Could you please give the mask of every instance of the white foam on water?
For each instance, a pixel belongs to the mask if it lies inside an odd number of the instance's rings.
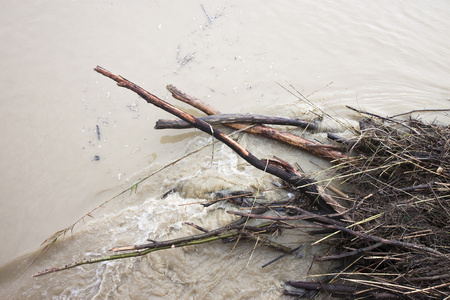
[[[224,112],[265,114],[315,119],[325,111],[334,118],[351,114],[346,105],[385,116],[416,109],[444,108],[449,105],[449,1],[394,3],[349,1],[344,5],[332,2],[308,1],[273,1],[257,6],[245,1],[203,2],[214,22],[209,24],[200,5],[178,0],[175,11],[173,2],[65,1],[48,0],[21,5],[11,1],[0,10],[2,54],[0,77],[7,88],[0,89],[3,132],[2,159],[2,250],[0,261],[7,264],[0,269],[0,298],[115,299],[207,299],[230,298],[279,299],[285,280],[300,279],[307,274],[328,271],[314,264],[314,270],[305,269],[319,249],[303,248],[304,258],[289,257],[261,270],[260,266],[279,254],[273,251],[245,241],[232,250],[233,245],[217,243],[156,252],[143,257],[84,266],[36,278],[30,276],[43,269],[82,259],[111,254],[109,249],[115,246],[147,242],[146,238],[167,239],[199,232],[183,223],[189,220],[211,230],[235,219],[226,213],[229,203],[219,203],[208,208],[188,203],[212,200],[216,191],[261,190],[272,187],[272,177],[250,166],[224,146],[217,143],[140,183],[137,190],[123,195],[95,213],[92,222],[80,223],[32,265],[34,252],[13,260],[15,255],[34,249],[53,232],[66,227],[119,190],[125,188],[169,162],[211,141],[209,134],[151,130],[153,122],[168,116],[91,70],[99,63],[170,101],[165,85],[172,83]],[[313,156],[278,142],[237,134],[234,138],[259,158],[271,158],[275,155],[293,164],[297,162],[312,177],[321,175],[309,172],[327,168],[327,164]],[[345,126],[326,118],[320,123],[321,131],[335,131],[346,135]],[[326,134],[280,127],[313,140],[326,141]],[[288,234],[283,242],[293,247],[309,239],[304,233]],[[448,113],[430,112],[425,117],[448,124]],[[316,107],[299,100],[298,93],[291,94],[279,86],[293,87],[307,97]],[[269,201],[288,196],[286,192],[263,193]],[[91,129],[100,124],[102,140]],[[172,194],[162,200],[162,195],[172,190]],[[93,163],[92,158],[98,155],[101,159]]]
[[[294,277],[310,263],[304,263],[312,257],[312,253],[317,253],[317,249],[301,258],[293,256],[262,270],[260,266],[280,254],[263,246],[255,247],[254,241],[244,241],[235,247],[235,243],[225,244],[218,242],[208,244],[154,252],[142,257],[110,261],[92,265],[87,265],[45,276],[43,280],[37,279],[33,290],[26,290],[23,295],[30,297],[44,295],[49,288],[60,299],[72,299],[87,298],[96,299],[115,298],[126,299],[131,295],[143,295],[147,298],[198,299],[236,298],[244,293],[251,298],[277,299],[282,294],[284,280]],[[225,212],[236,207],[224,201],[205,208],[195,202],[212,200],[212,192],[223,190],[264,189],[271,185],[268,175],[251,167],[243,165],[235,153],[223,146],[215,147],[214,161],[209,158],[198,160],[212,151],[210,146],[194,156],[172,167],[169,171],[159,174],[159,178],[138,186],[139,193],[124,196],[123,204],[127,206],[89,221],[66,240],[59,242],[45,254],[39,264],[41,268],[69,263],[69,257],[76,261],[85,258],[91,258],[112,254],[111,248],[117,246],[148,243],[147,239],[164,240],[202,233],[185,223],[191,222],[209,230],[220,227],[233,221],[236,217]],[[293,246],[306,241],[304,234],[297,233],[284,240],[285,244]],[[190,143],[200,146],[209,143],[210,137],[199,137]],[[153,196],[173,187],[176,191],[163,198]],[[280,191],[279,196],[286,194]],[[146,195],[146,199],[139,202]]]

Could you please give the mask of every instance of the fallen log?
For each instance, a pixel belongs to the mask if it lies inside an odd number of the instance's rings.
[[[264,124],[283,125],[287,125],[300,127],[309,130],[317,130],[318,126],[313,123],[297,119],[270,116],[247,114],[222,114],[218,115],[213,115],[201,117],[198,117],[198,119],[202,120],[212,125],[220,125],[236,123]],[[156,122],[154,129],[175,129],[192,128],[192,125],[182,120],[171,120],[161,119]]]

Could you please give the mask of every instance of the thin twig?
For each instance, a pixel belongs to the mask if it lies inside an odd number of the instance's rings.
[[[386,239],[374,236],[361,232],[356,231],[340,226],[334,224],[330,225],[322,224],[321,226],[327,228],[339,230],[362,238],[379,242],[386,244],[403,248],[413,249],[427,252],[436,256],[442,257],[446,259],[450,259],[450,256],[444,254],[434,249],[427,247],[423,245],[393,240]]]
[[[450,109],[419,109],[417,110],[412,110],[408,112],[397,114],[389,117],[389,118],[393,118],[418,112],[437,112],[450,111]]]
[[[370,251],[384,245],[384,243],[383,242],[379,242],[377,243],[367,247],[358,249],[353,251],[343,253],[336,255],[325,256],[323,257],[317,258],[318,261],[324,261],[341,259],[352,256],[364,253],[365,252]]]
[[[295,248],[290,251],[285,253],[270,261],[262,266],[262,268],[264,268],[273,263],[284,257],[293,253],[300,249],[303,245],[303,244]]]

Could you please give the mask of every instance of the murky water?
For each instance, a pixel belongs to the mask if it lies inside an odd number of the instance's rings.
[[[277,256],[276,252],[249,242],[239,246],[215,244],[154,253],[146,257],[85,266],[38,278],[29,277],[35,272],[86,257],[108,254],[112,246],[145,242],[147,238],[168,239],[198,232],[184,224],[187,220],[212,230],[232,220],[225,203],[205,209],[199,205],[180,205],[208,199],[213,191],[271,188],[271,178],[245,164],[222,145],[210,146],[152,177],[138,186],[137,192],[119,197],[76,226],[72,235],[68,235],[32,264],[41,242],[58,230],[68,227],[82,216],[145,176],[176,159],[209,143],[210,137],[192,130],[153,130],[156,119],[171,117],[92,70],[97,64],[122,75],[161,97],[191,112],[190,108],[171,99],[164,87],[170,82],[187,93],[207,101],[223,112],[254,113],[288,116],[302,116],[312,108],[284,89],[292,86],[330,114],[352,120],[355,116],[345,105],[383,115],[392,115],[406,111],[449,107],[450,49],[450,5],[447,1],[409,2],[382,1],[337,3],[332,1],[134,1],[65,1],[34,1],[25,5],[12,1],[3,1],[0,13],[0,106],[2,134],[0,152],[1,187],[0,238],[2,242],[0,278],[1,298],[103,298],[156,299],[280,298],[285,280],[299,279],[309,273],[326,272],[330,266],[315,266],[309,271],[310,259],[321,249],[305,246],[302,250],[303,258],[292,256],[262,270],[261,265]],[[323,162],[294,149],[246,136],[240,136],[238,141],[259,157],[279,156],[312,172]],[[284,243],[292,246],[311,240],[306,234],[289,233]],[[446,112],[419,113],[423,118],[449,123]],[[173,187],[177,192],[162,200],[161,196]],[[268,198],[284,196],[267,193]]]

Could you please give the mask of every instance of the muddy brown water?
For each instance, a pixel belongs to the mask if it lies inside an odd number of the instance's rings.
[[[295,117],[309,117],[315,108],[295,95],[303,94],[316,106],[351,125],[357,117],[345,104],[385,116],[413,110],[449,108],[450,48],[450,4],[446,1],[373,1],[369,2],[299,1],[95,1],[48,0],[24,4],[14,1],[3,1],[0,13],[0,123],[2,128],[0,154],[1,186],[0,237],[2,244],[0,256],[0,294],[2,299],[80,299],[277,299],[281,297],[285,281],[328,272],[333,266],[316,264],[309,270],[312,257],[324,248],[307,246],[312,238],[303,233],[287,232],[282,241],[291,247],[305,242],[301,252],[263,269],[261,265],[277,256],[276,252],[249,242],[238,246],[216,244],[154,253],[145,257],[85,266],[37,278],[30,277],[37,271],[87,257],[108,254],[110,247],[145,242],[146,238],[167,239],[197,232],[183,223],[187,221],[212,229],[231,221],[227,204],[219,204],[206,209],[198,205],[182,205],[206,199],[216,190],[270,189],[272,178],[245,164],[224,146],[217,144],[187,158],[139,185],[136,193],[126,193],[78,224],[73,231],[33,263],[44,240],[57,231],[67,227],[97,206],[148,174],[184,155],[211,142],[210,137],[194,130],[153,130],[155,120],[171,117],[92,70],[99,65],[126,77],[158,96],[190,112],[195,110],[173,100],[165,89],[166,84],[173,84],[187,93],[207,101],[222,112],[266,114]],[[280,156],[314,174],[326,163],[295,149],[241,134],[238,141],[259,157]],[[413,115],[446,124],[450,121],[445,112],[420,112]],[[339,131],[341,126],[325,119],[324,126]],[[176,192],[161,201],[161,195],[174,187]],[[266,193],[269,199],[287,195]],[[309,138],[323,139],[323,133]]]

